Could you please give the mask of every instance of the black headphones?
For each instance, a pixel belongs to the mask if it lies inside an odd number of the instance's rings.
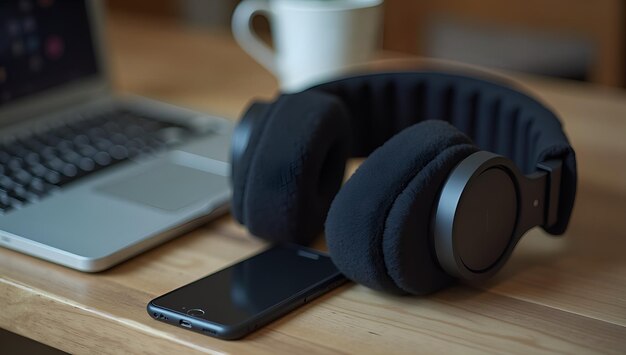
[[[333,262],[348,278],[375,289],[398,293],[425,294],[447,286],[454,278],[481,280],[493,275],[506,261],[522,235],[534,226],[540,226],[550,234],[563,234],[568,224],[576,193],[576,157],[556,116],[539,102],[509,87],[475,78],[436,72],[370,74],[326,83],[296,94],[282,94],[272,103],[253,102],[235,130],[232,146],[233,215],[254,234],[270,241],[308,243],[325,227],[326,240]],[[346,161],[350,157],[368,157],[342,188]]]

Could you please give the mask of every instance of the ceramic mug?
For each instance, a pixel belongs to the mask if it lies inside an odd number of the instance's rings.
[[[264,66],[278,77],[282,91],[297,92],[321,82],[329,80],[344,73],[348,67],[369,60],[380,46],[380,33],[383,0],[243,0],[237,7],[233,15],[232,26],[234,37],[242,48]],[[267,17],[271,27],[274,49],[270,48],[252,29],[251,22],[254,15],[263,15]]]

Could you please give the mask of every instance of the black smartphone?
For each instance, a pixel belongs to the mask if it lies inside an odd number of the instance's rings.
[[[326,254],[310,249],[293,245],[279,245],[168,293],[149,302],[147,310],[151,317],[158,320],[204,334],[224,339],[238,339],[307,302],[337,287],[346,281],[345,277],[340,273]]]

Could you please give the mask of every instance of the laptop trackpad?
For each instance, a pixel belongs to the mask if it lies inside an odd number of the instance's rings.
[[[170,211],[175,211],[224,192],[228,189],[228,179],[223,176],[169,162],[164,162],[145,171],[138,175],[114,182],[97,188],[97,190],[113,196],[134,202]]]

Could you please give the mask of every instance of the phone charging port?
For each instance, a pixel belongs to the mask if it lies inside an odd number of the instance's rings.
[[[191,322],[190,322],[186,320],[181,319],[179,323],[182,326],[188,328],[192,328],[192,326]]]

